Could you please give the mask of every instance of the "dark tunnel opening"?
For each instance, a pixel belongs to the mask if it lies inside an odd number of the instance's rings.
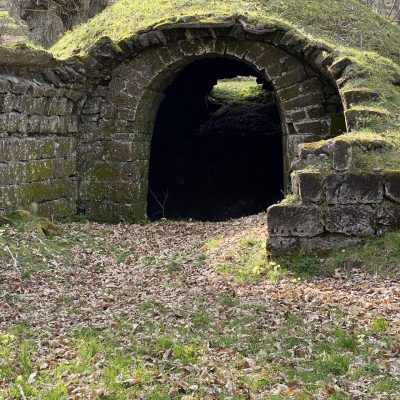
[[[213,58],[196,61],[182,71],[165,92],[165,97],[158,111],[152,141],[149,175],[148,215],[151,220],[162,218],[220,221],[259,213],[283,198],[283,156],[281,123],[271,84],[260,76],[249,66],[234,60]],[[229,98],[231,85],[247,88],[260,88],[253,97],[247,93]],[[218,88],[228,87],[227,94],[215,89],[218,81]]]

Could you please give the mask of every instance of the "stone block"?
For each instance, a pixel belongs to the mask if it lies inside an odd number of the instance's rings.
[[[308,93],[310,94],[305,94],[294,99],[289,100],[281,102],[281,106],[284,111],[288,111],[306,107],[315,106],[319,105],[324,102],[324,97],[323,93]]]
[[[301,85],[302,84],[298,83],[283,89],[278,90],[277,92],[278,98],[279,96],[280,101],[285,101],[294,99],[301,95]]]
[[[365,89],[352,89],[344,92],[343,95],[346,105],[348,108],[352,106],[362,102],[377,101],[381,98],[381,94],[378,91]]]
[[[332,73],[336,80],[340,78],[343,74],[347,67],[354,63],[347,57],[343,57],[333,63],[330,68],[330,72]]]
[[[286,237],[267,237],[267,244],[266,248],[268,253],[276,255],[281,255],[292,252],[298,249],[298,238]]]
[[[319,140],[321,138],[317,135],[301,134],[291,134],[286,137],[286,146],[288,154],[290,157],[294,157],[299,155],[299,150],[301,145],[305,143],[315,142]]]
[[[286,113],[285,118],[285,122],[290,123],[292,123],[306,120],[307,119],[307,115],[306,110],[300,109],[298,110],[291,111]]]
[[[385,197],[389,198],[395,202],[400,203],[400,170],[388,170],[390,171],[385,171],[384,175],[385,189]]]
[[[98,182],[91,180],[85,180],[81,181],[78,189],[79,193],[79,198],[84,201],[95,202],[101,202],[101,200],[104,200],[106,191],[106,183],[102,182]]]
[[[352,144],[344,140],[335,140],[333,147],[333,166],[335,170],[341,171],[348,170],[351,164],[352,158]]]
[[[39,115],[31,115],[28,119],[28,133],[33,134],[40,133],[41,119],[44,118]]]
[[[66,129],[66,133],[77,133],[78,131],[78,117],[74,115],[70,115],[72,116],[66,116],[64,120],[65,122]]]
[[[65,197],[76,199],[77,197],[77,181],[73,178],[63,178],[61,179],[55,179],[51,181],[50,185],[52,189],[52,193],[49,199],[53,200]]]
[[[87,177],[88,177],[94,181],[107,181],[114,182],[122,180],[128,180],[132,176],[133,170],[133,166],[131,162],[105,162],[99,161],[93,163],[85,172]]]
[[[382,123],[387,120],[389,114],[377,110],[365,109],[349,109],[345,111],[346,122],[347,124],[347,130],[350,131],[363,128],[364,127],[372,122],[377,123]]]
[[[47,104],[47,98],[44,97],[38,98],[33,97],[29,96],[25,96],[28,103],[30,104],[27,104],[26,109],[27,113],[31,115],[34,114],[44,115],[45,111]]]
[[[313,134],[318,135],[321,137],[325,137],[329,135],[330,131],[330,126],[327,120],[317,120],[315,121],[306,121],[294,122],[295,129],[298,134]]]
[[[40,181],[50,179],[53,175],[52,161],[49,158],[44,160],[35,160],[28,163],[28,174],[27,178],[28,182]]]
[[[323,119],[330,122],[331,125],[330,115],[325,109],[324,107],[320,106],[315,106],[311,108],[308,108],[307,111],[307,115],[309,119]]]
[[[9,185],[10,181],[9,170],[9,165],[6,163],[0,163],[0,186],[5,186]]]
[[[292,174],[292,186],[294,194],[303,202],[319,202],[323,198],[324,194],[324,180],[320,172],[311,172],[297,171]]]
[[[273,79],[273,82],[277,89],[278,88],[282,88],[290,86],[296,83],[297,83],[301,82],[307,78],[306,72],[305,71],[303,67],[302,66],[298,68],[293,70],[292,70]]]
[[[132,146],[132,159],[135,160],[148,160],[150,157],[150,142],[134,142]]]
[[[32,84],[30,81],[19,78],[9,78],[10,81],[12,85],[11,90],[12,93],[19,94],[25,94],[31,88]]]
[[[0,114],[0,133],[7,133],[8,131],[8,114]]]
[[[325,156],[329,156],[332,152],[332,142],[330,141],[317,141],[314,143],[304,143],[299,145],[299,155],[302,159],[306,159],[310,156],[313,156],[318,157],[322,155]]]
[[[52,160],[52,176],[55,178],[62,178],[71,177],[76,175],[76,159],[74,158],[58,158]]]
[[[72,113],[74,104],[73,102],[65,97],[60,97],[58,100],[57,108],[58,110],[58,115],[64,116],[69,115]]]
[[[15,94],[9,93],[0,96],[0,111],[4,113],[7,113],[13,111],[17,102],[18,97]]]
[[[282,204],[270,206],[267,213],[267,219],[268,233],[269,237],[311,237],[319,235],[324,232],[324,225],[321,210],[315,206],[298,205]]]
[[[328,252],[333,250],[340,249],[359,244],[362,242],[362,238],[358,237],[344,235],[332,234],[327,234],[319,236],[312,238],[303,238],[299,240],[299,247],[303,249],[307,253],[319,253]]]
[[[50,116],[59,114],[58,113],[58,98],[56,97],[52,97],[54,98],[49,98],[47,105],[46,111],[46,115]]]
[[[328,176],[326,181],[327,191],[327,200],[328,204],[374,204],[381,202],[383,198],[383,189],[382,176],[378,174],[367,174],[369,175],[346,173],[344,174],[337,174]]]
[[[109,143],[108,147],[110,152],[110,159],[117,161],[132,161],[134,158],[133,146],[136,146],[136,143],[132,143],[131,141],[118,141],[114,140]]]
[[[11,91],[11,85],[9,81],[3,78],[1,79],[0,80],[0,93],[7,93]]]
[[[15,206],[15,186],[7,186],[5,187],[0,187],[0,212],[8,212],[12,211]]]
[[[241,41],[237,41],[229,42],[228,44],[227,51],[231,49],[232,49],[232,56],[240,60],[242,60],[247,53],[249,49],[251,46],[251,42],[244,40],[239,40]],[[230,45],[232,44],[232,48]],[[236,45],[233,44],[234,42]]]
[[[40,182],[26,183],[17,186],[15,192],[15,198],[17,207],[26,206],[34,202],[40,202],[53,199],[53,189],[50,181],[38,181]]]
[[[13,184],[18,184],[22,182],[27,184],[28,180],[27,178],[28,176],[28,162],[10,162],[8,163],[9,169],[9,177]]]
[[[377,234],[381,235],[382,234],[391,230],[400,228],[400,204],[397,204],[390,201],[385,200],[378,208],[377,217]]]
[[[56,115],[55,115],[48,117],[48,133],[52,133],[57,134],[61,132],[61,124],[60,117]]]
[[[377,212],[373,206],[363,205],[342,205],[340,206],[333,206],[329,208],[326,219],[326,229],[328,232],[359,236],[367,236],[375,234],[375,227]]]

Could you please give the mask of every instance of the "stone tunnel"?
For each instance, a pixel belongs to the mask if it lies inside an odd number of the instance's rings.
[[[364,235],[376,232],[377,221],[383,218],[369,204],[383,205],[382,177],[367,178],[367,188],[347,172],[352,149],[345,143],[330,141],[336,136],[351,129],[352,120],[345,113],[350,107],[340,90],[348,60],[338,60],[322,45],[310,44],[306,38],[294,38],[292,32],[277,28],[257,29],[247,26],[245,20],[236,18],[223,23],[180,23],[161,26],[117,45],[104,38],[93,46],[85,59],[54,60],[46,53],[21,51],[3,55],[0,84],[0,126],[2,134],[0,141],[0,209],[3,214],[22,207],[43,216],[61,219],[80,213],[93,220],[108,222],[141,222],[150,214],[156,216],[155,198],[159,204],[165,182],[175,170],[175,179],[169,182],[170,188],[185,180],[184,191],[170,202],[176,205],[166,216],[217,220],[270,209],[268,213],[269,246],[272,251],[287,251],[302,245],[309,249],[337,247],[358,241]],[[193,135],[191,147],[183,144],[185,133],[194,132],[207,119],[204,99],[218,80],[237,76],[254,76],[272,96],[274,102],[257,129],[265,135],[254,135],[253,142],[234,141],[227,134],[219,142],[199,142]],[[330,214],[322,213],[317,203],[338,183],[307,169],[307,161],[317,158],[332,160],[342,181],[348,182],[349,195],[342,201],[336,198],[330,205],[341,208],[341,215],[348,213],[347,220],[339,220]],[[206,171],[218,174],[218,158],[231,155],[230,166],[207,186]],[[255,198],[258,203],[243,210],[222,213],[230,207],[234,203]],[[295,193],[300,203],[273,205],[281,199],[283,191]],[[219,205],[207,212],[200,208],[202,203],[210,205],[222,190],[225,195]],[[361,218],[364,229],[351,231],[352,218]],[[360,203],[369,205],[358,210],[360,215],[355,217],[350,208]],[[250,176],[255,176],[250,188],[242,183]],[[212,160],[208,152],[219,149]],[[389,220],[381,225],[393,225]]]

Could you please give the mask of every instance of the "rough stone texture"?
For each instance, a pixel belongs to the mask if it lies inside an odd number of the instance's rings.
[[[345,173],[346,174],[340,174],[332,175],[327,178],[327,200],[328,204],[373,204],[381,202],[383,198],[383,191],[382,178],[380,174],[369,175]]]
[[[324,182],[321,173],[317,172],[298,171],[292,174],[292,184],[293,194],[297,197],[303,202],[319,202],[324,195]]]
[[[159,26],[158,30],[146,32],[117,46],[106,38],[93,45],[84,61],[72,60],[60,63],[44,52],[0,50],[0,213],[7,213],[21,207],[43,216],[61,218],[76,214],[77,207],[91,219],[112,222],[136,222],[145,219],[151,137],[156,116],[166,88],[186,66],[195,60],[207,57],[227,57],[247,63],[270,80],[275,90],[283,124],[285,177],[288,181],[292,169],[292,189],[297,198],[294,202],[275,205],[268,210],[269,250],[275,252],[293,251],[301,246],[308,251],[325,250],[356,243],[363,237],[399,226],[400,180],[398,171],[358,174],[351,173],[353,143],[329,139],[346,130],[344,115],[345,110],[348,130],[361,126],[365,118],[380,118],[385,116],[351,108],[354,104],[378,98],[379,93],[339,92],[345,83],[358,77],[346,73],[354,67],[349,59],[336,60],[333,51],[309,43],[306,38],[296,39],[290,31],[251,29],[239,18],[218,24],[195,22]],[[334,172],[327,175],[321,165],[331,165]],[[383,147],[378,142],[366,151]]]
[[[400,170],[390,170],[385,173],[385,193],[386,197],[393,201],[397,203],[400,203]]]
[[[76,214],[77,186],[76,149],[77,145],[78,119],[76,100],[73,89],[58,88],[44,80],[44,79],[31,63],[33,69],[21,75],[16,67],[15,74],[0,74],[0,213],[4,214],[19,208],[27,209],[42,216],[61,218]],[[41,60],[40,56],[36,57],[37,67],[40,68]],[[15,60],[15,65],[19,65],[19,60]]]
[[[334,142],[333,151],[333,168],[339,171],[344,171],[349,169],[352,159],[352,148],[351,144],[343,140],[338,140]]]
[[[313,206],[280,204],[269,207],[267,215],[267,220],[270,237],[278,236],[287,237],[312,237],[323,233],[324,227],[323,219],[321,210],[317,207]]]
[[[328,215],[326,219],[326,229],[328,232],[335,233],[358,236],[364,236],[373,235],[375,231],[376,210],[371,206],[349,205],[345,206],[339,205],[341,206],[334,206],[329,208]]]

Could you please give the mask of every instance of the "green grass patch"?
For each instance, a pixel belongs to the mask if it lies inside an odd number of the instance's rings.
[[[211,95],[218,101],[225,103],[246,102],[244,101],[253,102],[259,102],[263,100],[264,96],[263,85],[257,83],[255,78],[249,77],[238,77],[236,78],[219,80],[212,90]]]

